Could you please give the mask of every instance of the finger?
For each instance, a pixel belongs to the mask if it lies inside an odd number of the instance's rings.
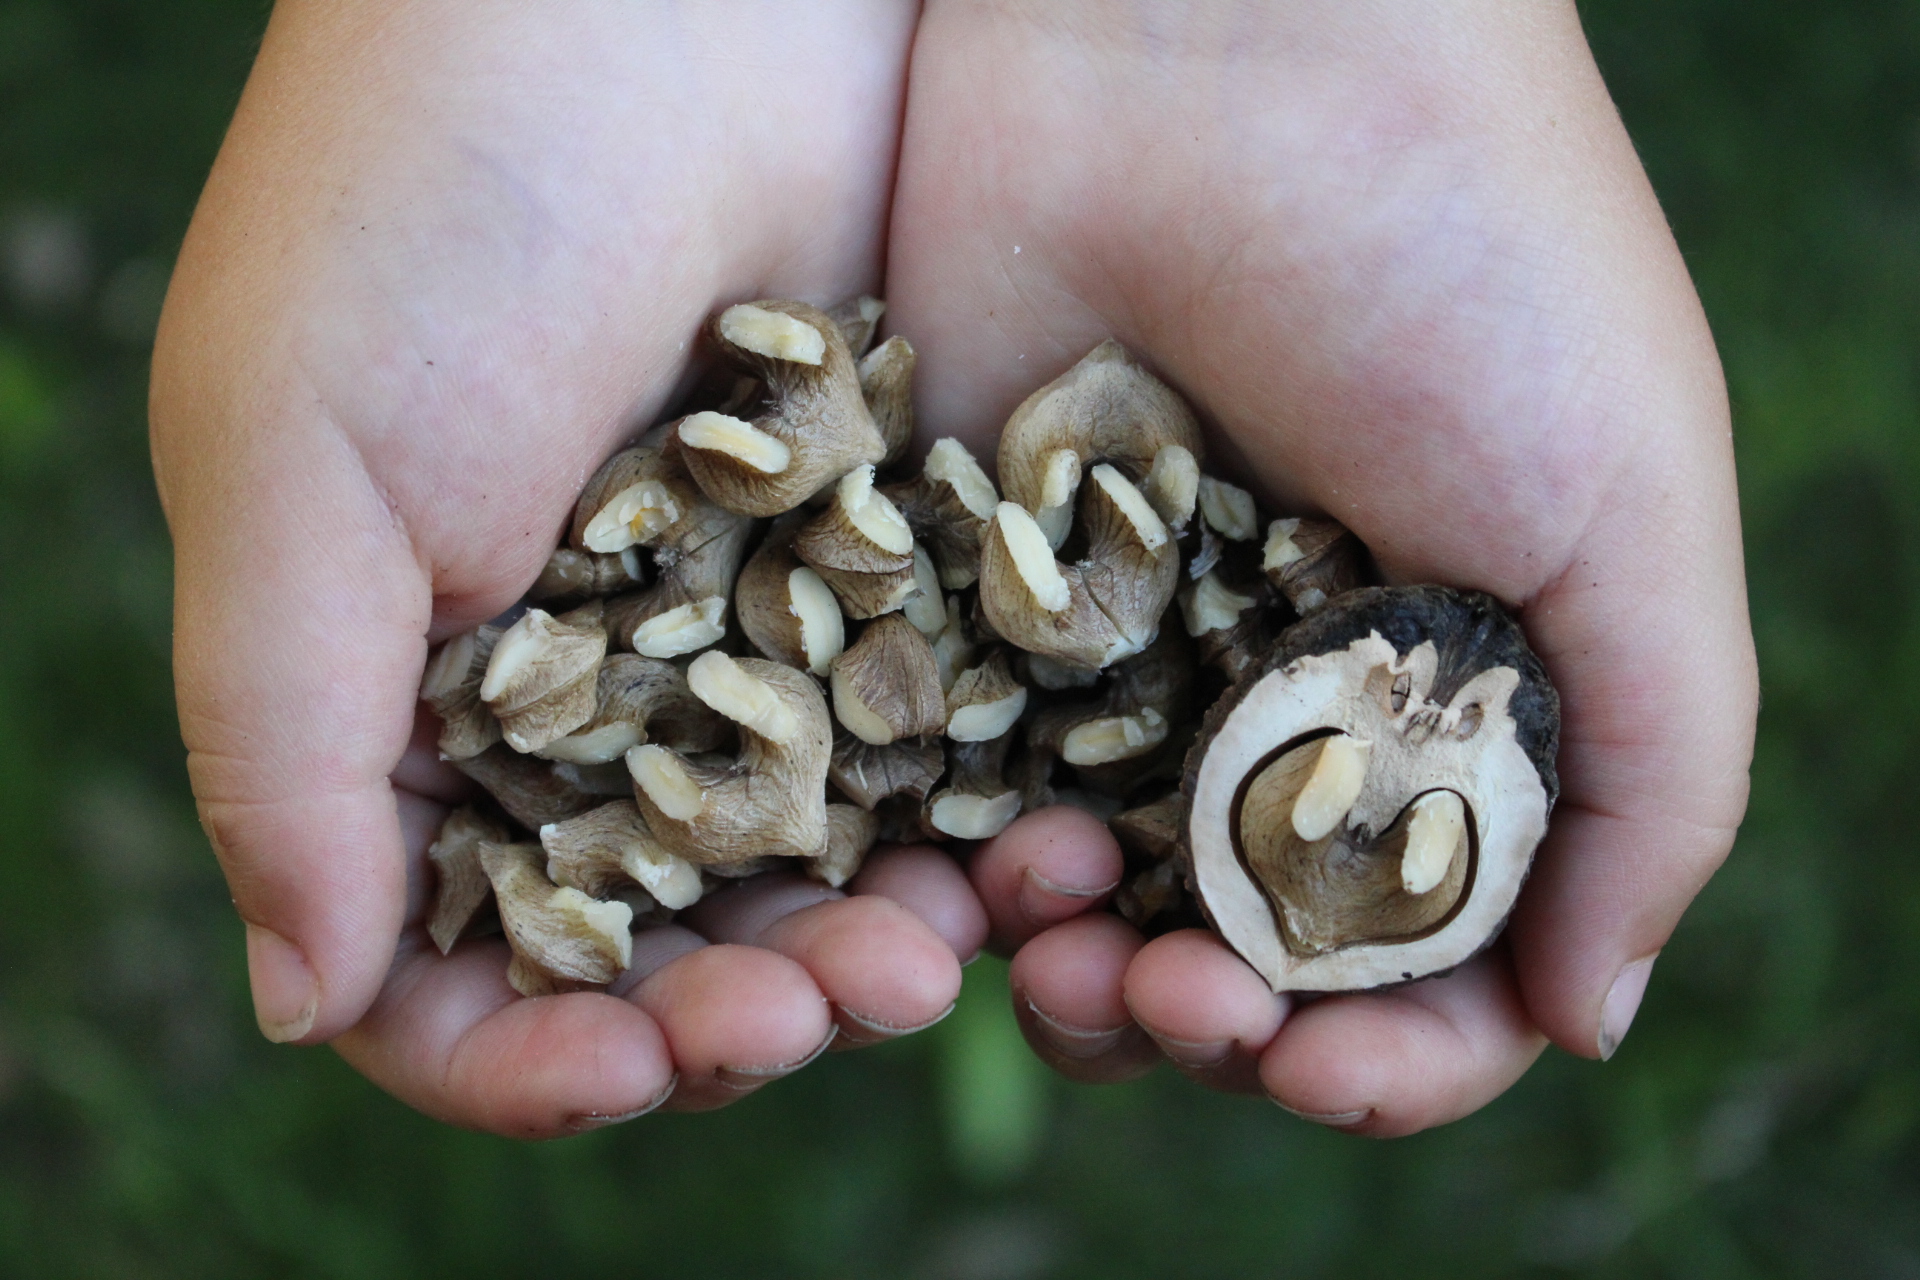
[[[843,1040],[855,1047],[919,1030],[943,1018],[951,1009],[960,989],[960,968],[952,949],[926,923],[898,903],[879,896],[848,898],[795,874],[760,875],[707,899],[688,915],[689,924],[716,941],[765,947],[800,963],[829,1000]]]
[[[1530,1016],[1562,1047],[1584,1056],[1611,1057],[1632,1021],[1655,960],[1686,908],[1729,851],[1746,804],[1756,696],[1750,644],[1742,628],[1719,626],[1715,615],[1744,616],[1737,565],[1718,575],[1679,563],[1641,574],[1596,553],[1527,607],[1529,635],[1553,674],[1562,696],[1561,799],[1508,932]],[[1717,540],[1738,552],[1737,527]]]
[[[1389,991],[1327,997],[1296,1009],[1260,1058],[1259,1075],[1267,1093],[1282,1107],[1314,1122],[1378,1138],[1406,1135],[1465,1116],[1499,1095],[1524,1073],[1545,1047],[1546,1039],[1528,1018],[1515,984],[1511,962],[1502,948],[1467,963],[1453,974]]]
[[[1007,950],[1018,948],[1043,930],[1099,906],[1119,883],[1124,865],[1119,846],[1103,822],[1084,811],[1067,806],[1055,806],[1024,816],[975,851],[969,869],[970,878],[991,922],[993,944]]]
[[[1167,934],[1148,942],[1130,961],[1124,979],[1125,1002],[1133,1018],[1180,1071],[1199,1082],[1229,1092],[1259,1092],[1258,1059],[1280,1028],[1290,1008],[1289,997],[1275,995],[1253,969],[1229,949],[1215,933],[1190,928]]]
[[[788,958],[758,947],[720,944],[698,948],[671,961],[634,987],[624,998],[653,1018],[663,1033],[680,1080],[666,1106],[676,1111],[702,1111],[724,1106],[806,1065],[827,1047],[835,1031],[826,999],[803,967]]]
[[[446,1122],[520,1138],[552,1137],[632,1118],[660,1105],[674,1087],[674,1066],[666,1038],[653,1018],[626,1002],[592,991],[524,1000],[506,984],[509,951],[498,939],[468,941],[444,958],[413,930],[384,992],[360,1022],[332,1042],[342,1057],[376,1084],[425,1113]]]
[[[854,896],[875,895],[895,901],[918,917],[946,942],[962,965],[972,962],[986,942],[989,924],[986,913],[960,865],[950,855],[929,845],[883,847],[872,854],[846,888]]]
[[[1160,1058],[1159,1050],[1133,1020],[1122,994],[1127,966],[1143,944],[1138,932],[1117,917],[1098,913],[1068,921],[1033,937],[1013,958],[1008,974],[1015,1015],[1029,1044],[1041,1059],[1069,1078],[1086,1083],[1109,1083],[1131,1079],[1150,1071]]]

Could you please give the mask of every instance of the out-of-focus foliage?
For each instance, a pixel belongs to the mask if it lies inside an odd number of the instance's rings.
[[[167,546],[144,456],[146,349],[165,273],[265,19],[260,0],[0,0],[0,904],[0,1274],[11,1276],[533,1276],[582,1273],[1017,1280],[1046,1276],[1920,1275],[1920,857],[1913,852],[1920,759],[1920,430],[1920,7],[1907,0],[1597,0],[1583,7],[1604,67],[1701,285],[1733,387],[1766,699],[1752,813],[1735,855],[1668,948],[1632,1037],[1609,1066],[1551,1055],[1503,1100],[1458,1126],[1385,1146],[1330,1135],[1256,1102],[1207,1096],[1164,1074],[1124,1089],[1075,1089],[1041,1077],[1005,1014],[1004,967],[976,964],[957,1015],[913,1042],[830,1059],[721,1115],[664,1118],[537,1148],[444,1129],[393,1104],[322,1051],[271,1049],[251,1032],[238,929],[191,815],[167,686]]]

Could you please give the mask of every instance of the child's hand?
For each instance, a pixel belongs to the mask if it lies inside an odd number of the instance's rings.
[[[1262,1089],[1287,1108],[1372,1135],[1402,1134],[1467,1114],[1509,1086],[1550,1039],[1578,1055],[1607,1055],[1629,1024],[1653,957],[1729,846],[1745,802],[1756,699],[1725,396],[1711,339],[1682,264],[1585,46],[1573,6],[1384,0],[1223,5],[1037,0],[995,5],[935,0],[918,34],[889,260],[890,321],[919,345],[922,433],[961,433],[983,448],[1015,403],[1111,332],[1155,364],[1224,432],[1214,455],[1290,511],[1324,510],[1354,528],[1392,579],[1483,587],[1517,606],[1564,699],[1561,803],[1504,945],[1446,978],[1291,1008],[1209,933],[1179,933],[1148,944],[1117,918],[1087,913],[1119,879],[1119,852],[1100,825],[1068,810],[1024,819],[977,855],[972,874],[1003,944],[1023,946],[1013,966],[1017,1008],[1039,1053],[1077,1079],[1121,1079],[1167,1054],[1195,1077],[1223,1088]]]
[[[417,926],[428,887],[421,857],[456,783],[413,718],[427,645],[499,613],[535,577],[592,468],[671,400],[690,338],[716,303],[772,294],[828,298],[877,287],[912,11],[880,0],[789,6],[322,4],[283,0],[181,257],[156,356],[153,403],[155,462],[177,548],[177,691],[195,791],[246,927],[256,1010],[270,1038],[335,1044],[367,1076],[433,1116],[505,1133],[547,1135],[653,1105],[678,1081],[673,1106],[718,1106],[807,1059],[839,1025],[841,1043],[871,1040],[939,1017],[986,928],[978,904],[952,860],[911,851],[877,859],[850,897],[773,877],[690,912],[692,927],[643,935],[635,949],[659,969],[628,992],[519,1001],[504,982],[505,947],[470,943],[443,960]]]

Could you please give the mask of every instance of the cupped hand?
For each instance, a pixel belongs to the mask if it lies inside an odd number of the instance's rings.
[[[1325,511],[1357,531],[1391,580],[1484,588],[1515,607],[1564,698],[1560,804],[1504,943],[1445,978],[1290,1007],[1210,934],[1185,931],[1149,941],[1098,908],[1119,879],[1120,853],[1099,823],[1060,810],[1025,818],[977,853],[971,874],[1013,963],[1016,1008],[1037,1052],[1076,1079],[1123,1079],[1165,1055],[1198,1080],[1255,1091],[1322,1123],[1387,1136],[1466,1115],[1514,1082],[1549,1040],[1579,1055],[1608,1057],[1631,1021],[1655,954],[1728,848],[1744,808],[1756,699],[1724,390],[1711,338],[1681,261],[1589,54],[1570,2],[1517,7],[1484,0],[1170,4],[1123,0],[932,0],[918,30],[887,266],[891,324],[918,345],[921,434],[958,434],[985,451],[1013,405],[1111,333],[1160,370],[1212,424],[1213,467],[1256,487],[1282,512]]]
[[[671,402],[702,319],[719,304],[762,295],[831,299],[878,287],[913,10],[880,0],[806,6],[580,3],[554,13],[507,3],[326,5],[290,0],[277,5],[255,70],[182,252],[154,360],[154,460],[177,551],[176,661],[180,715],[199,807],[244,922],[257,1016],[273,1040],[328,1042],[375,1081],[431,1115],[515,1135],[555,1134],[657,1106],[713,1107],[795,1068],[833,1039],[862,1043],[928,1023],[947,1009],[986,926],[953,862],[906,850],[877,858],[849,896],[781,878],[719,895],[677,926],[639,936],[635,969],[610,991],[517,1001],[505,983],[502,944],[472,941],[444,959],[425,941],[423,850],[458,785],[415,725],[416,690],[429,645],[501,612],[534,580],[593,467]]]

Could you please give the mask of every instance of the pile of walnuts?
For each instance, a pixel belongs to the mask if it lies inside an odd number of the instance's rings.
[[[429,930],[442,951],[497,917],[513,951],[509,980],[528,996],[613,981],[629,963],[633,928],[668,919],[722,883],[788,864],[839,887],[878,841],[986,839],[1032,809],[1067,802],[1108,820],[1130,859],[1117,907],[1143,928],[1213,920],[1246,955],[1199,883],[1187,816],[1197,770],[1220,725],[1202,717],[1280,671],[1276,655],[1338,665],[1359,649],[1287,645],[1305,615],[1335,616],[1352,601],[1407,614],[1392,592],[1367,587],[1368,555],[1343,527],[1322,519],[1263,520],[1250,493],[1203,474],[1202,436],[1190,407],[1110,340],[1024,401],[1000,434],[996,484],[956,439],[936,441],[917,474],[899,465],[912,436],[913,347],[898,335],[868,351],[884,305],[864,297],[826,311],[792,301],[758,301],[720,311],[705,334],[726,375],[707,378],[694,408],[606,461],[584,487],[566,536],[510,625],[486,625],[448,641],[429,661],[421,696],[441,719],[440,752],[492,796],[451,814],[430,853],[440,877]],[[1253,790],[1262,816],[1301,828],[1278,844],[1237,830],[1249,783],[1238,785],[1225,837],[1256,895],[1229,907],[1297,958],[1395,943],[1378,919],[1416,919],[1429,938],[1470,894],[1495,797],[1476,797],[1474,773],[1515,688],[1546,687],[1535,664],[1470,713],[1474,744],[1444,757],[1434,787],[1414,787],[1432,729],[1386,785],[1395,813],[1360,825],[1372,740],[1318,720],[1249,755]],[[1450,691],[1430,655],[1459,650],[1459,627],[1519,634],[1489,600],[1430,588],[1425,621],[1350,672],[1361,694],[1377,685],[1387,732]],[[1362,902],[1312,868],[1388,856],[1414,870],[1393,890],[1426,906]],[[1521,744],[1551,801],[1551,741]]]

